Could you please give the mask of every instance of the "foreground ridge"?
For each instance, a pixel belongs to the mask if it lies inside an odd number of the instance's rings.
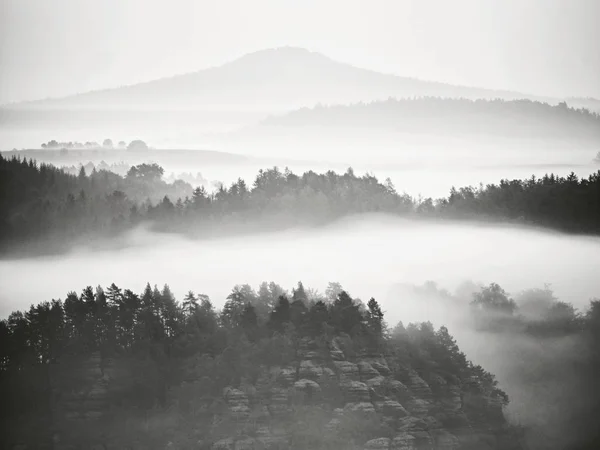
[[[290,294],[275,283],[263,283],[257,293],[246,285],[235,287],[220,312],[215,310],[207,296],[189,292],[179,305],[167,285],[161,290],[147,286],[141,296],[115,286],[84,289],[80,296],[71,292],[64,302],[55,300],[31,307],[27,313],[16,312],[0,324],[3,354],[0,378],[3,396],[12,407],[2,410],[7,426],[3,439],[27,441],[34,448],[43,448],[52,439],[54,449],[88,448],[213,449],[320,449],[339,448],[362,449],[519,449],[519,430],[509,425],[502,412],[509,399],[497,386],[494,376],[468,361],[444,326],[436,331],[430,323],[398,325],[390,332],[375,298],[365,304],[349,295],[333,282],[323,297],[299,284]],[[31,424],[37,424],[37,433],[28,434]]]

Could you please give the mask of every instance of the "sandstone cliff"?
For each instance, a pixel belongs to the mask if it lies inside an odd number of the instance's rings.
[[[370,450],[439,450],[519,448],[502,414],[502,405],[496,398],[486,395],[477,378],[465,383],[442,371],[430,373],[426,380],[413,368],[391,355],[364,352],[352,357],[345,354],[337,338],[330,341],[328,351],[319,348],[314,340],[305,338],[300,341],[296,362],[286,367],[263,367],[255,384],[243,383],[225,388],[222,397],[227,407],[220,419],[230,424],[227,436],[214,442],[198,442],[199,447],[210,447],[215,450],[276,449],[298,448],[298,439],[325,441],[334,446],[338,439],[355,433],[354,446]],[[318,423],[310,419],[319,418]]]

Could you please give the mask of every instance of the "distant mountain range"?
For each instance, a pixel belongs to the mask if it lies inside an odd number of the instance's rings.
[[[320,103],[329,104],[340,104],[380,99],[425,96],[476,98],[494,98],[513,99],[534,97],[522,93],[451,85],[380,73],[337,62],[319,53],[292,46],[258,51],[217,67],[186,74],[128,86],[85,93],[61,98],[41,100],[10,105],[11,109],[32,108],[55,109],[130,110],[146,109],[163,110],[185,110],[270,111],[287,110]]]
[[[354,129],[358,128],[438,135],[485,135],[520,139],[527,138],[547,140],[567,140],[573,142],[589,142],[600,143],[600,115],[589,111],[572,108],[566,103],[554,105],[524,99],[518,100],[491,100],[447,99],[432,97],[379,101],[349,105],[338,105],[327,107],[302,108],[279,116],[272,116],[263,121],[263,125],[291,127],[336,127],[342,129]]]
[[[254,138],[259,149],[264,143],[263,134],[275,132],[273,127],[259,126],[269,116],[291,115],[275,120],[281,125],[289,125],[293,122],[324,120],[320,125],[337,121],[359,120],[361,127],[385,124],[411,132],[410,123],[433,124],[442,128],[452,128],[459,120],[471,137],[481,134],[476,127],[484,120],[490,121],[490,112],[465,104],[465,100],[527,100],[539,102],[522,109],[517,116],[509,105],[495,105],[494,113],[503,125],[496,128],[497,135],[506,132],[505,138],[518,129],[527,134],[526,123],[541,122],[535,115],[545,110],[538,105],[556,105],[564,99],[539,97],[522,93],[453,85],[381,73],[338,62],[318,53],[295,47],[260,50],[217,67],[134,85],[85,93],[66,97],[0,106],[0,149],[35,147],[49,139],[70,140],[102,140],[109,137],[127,141],[140,138],[162,148],[217,148],[227,142],[235,142],[234,152],[242,152]],[[581,127],[560,125],[556,130],[542,131],[543,136],[565,132],[571,142],[579,139]],[[586,98],[566,99],[569,105],[600,111],[600,100]],[[280,130],[287,137],[279,144],[287,148],[298,139],[297,131]],[[440,102],[425,110],[418,109],[422,103],[410,100],[432,97]],[[399,107],[390,98],[403,100],[402,124],[398,119]],[[448,135],[431,128],[421,128],[425,133],[441,136]],[[597,120],[583,134],[596,136]],[[316,111],[306,109],[316,105],[337,106]],[[507,130],[506,122],[503,113],[513,118],[513,123]],[[468,111],[484,114],[485,118],[471,118]],[[368,108],[355,104],[377,102]],[[573,116],[578,124],[582,124],[582,118]],[[355,140],[352,134],[348,133],[347,139]],[[458,112],[461,117],[448,118]],[[359,115],[370,115],[363,120]]]

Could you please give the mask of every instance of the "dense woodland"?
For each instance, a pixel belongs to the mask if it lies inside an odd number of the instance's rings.
[[[351,214],[382,212],[408,217],[421,218],[486,219],[533,224],[576,233],[598,234],[600,230],[600,171],[583,180],[572,174],[566,178],[552,175],[524,180],[502,180],[499,184],[453,189],[447,199],[417,199],[397,192],[390,179],[382,183],[373,175],[356,176],[350,168],[344,175],[330,171],[321,175],[311,171],[299,175],[276,168],[259,171],[251,187],[242,178],[228,187],[222,185],[211,193],[203,186],[193,189],[191,185],[180,180],[169,183],[163,182],[163,168],[155,164],[141,164],[130,168],[124,177],[105,170],[93,170],[88,175],[83,167],[76,176],[49,165],[14,157],[8,160],[0,156],[0,232],[2,248],[6,251],[38,245],[34,251],[57,251],[73,244],[104,236],[113,236],[143,223],[151,224],[154,230],[184,232],[200,237],[213,233],[244,232],[282,228],[288,225],[325,223]]]
[[[384,128],[398,131],[413,132],[426,132],[430,134],[461,134],[490,135],[499,137],[549,139],[563,139],[582,142],[600,142],[600,115],[583,108],[571,108],[564,102],[554,105],[524,99],[508,101],[502,100],[485,100],[453,99],[433,97],[407,99],[393,99],[348,105],[319,106],[297,110],[282,116],[273,116],[263,122],[268,125],[297,126],[315,125],[322,126],[364,127]]]
[[[141,296],[113,285],[106,289],[87,287],[80,295],[70,292],[64,301],[54,300],[34,305],[27,311],[14,313],[0,323],[1,354],[0,379],[4,444],[22,442],[39,449],[53,439],[63,442],[98,442],[119,448],[136,443],[143,448],[164,448],[169,440],[179,448],[203,448],[231,435],[233,423],[214,423],[223,412],[219,397],[224,388],[249,385],[257,387],[264,367],[286,367],[296,362],[304,344],[313,341],[315,353],[336,341],[347,358],[354,360],[362,354],[383,354],[401,368],[410,364],[425,381],[441,376],[456,383],[478,383],[482,394],[504,405],[509,400],[490,373],[468,361],[444,326],[437,331],[428,323],[387,328],[381,308],[374,298],[366,304],[349,296],[337,283],[331,283],[325,296],[306,289],[300,284],[290,294],[275,283],[263,283],[257,293],[248,285],[234,287],[221,311],[216,310],[208,297],[190,292],[178,303],[166,285],[161,291],[148,285]],[[311,448],[360,448],[365,441],[392,433],[376,417],[347,424],[354,430],[336,437],[318,434],[318,423],[313,430],[304,430],[286,416],[283,425],[294,449],[306,449],[306,433],[311,433]],[[86,375],[80,371],[91,355],[97,355],[102,372],[110,365],[112,377],[110,388],[95,396],[92,401],[76,403],[71,397],[86,384]],[[336,381],[329,384],[319,377],[320,401],[305,399],[305,405],[322,416],[345,404]],[[489,415],[482,420],[499,421],[487,407],[473,405],[467,416]],[[73,416],[82,411],[90,421],[74,421]],[[198,436],[202,436],[202,445],[195,446]]]
[[[33,160],[4,159],[0,155],[0,208],[1,214],[0,233],[4,245],[21,246],[25,241],[46,244],[51,241],[55,243],[57,248],[64,248],[65,243],[93,237],[113,235],[138,223],[144,217],[137,212],[147,213],[153,203],[158,204],[164,197],[180,198],[192,195],[193,189],[189,184],[179,180],[169,184],[162,180],[164,170],[156,164],[143,164],[131,168],[124,177],[106,170],[92,171],[88,176],[82,167],[76,176],[48,164],[37,165]]]
[[[221,392],[245,392],[243,439],[253,439],[266,424],[261,418],[262,398],[280,390],[265,375],[266,368],[298,367],[277,375],[297,380],[293,387],[304,395],[288,399],[288,411],[269,418],[269,427],[281,429],[289,446],[257,448],[362,448],[366,441],[385,438],[404,429],[413,430],[414,423],[386,421],[386,414],[351,414],[342,420],[342,432],[329,434],[322,423],[348,400],[344,395],[343,379],[329,379],[301,358],[318,359],[316,355],[344,353],[346,360],[361,363],[367,355],[381,355],[388,366],[384,382],[418,393],[433,405],[447,401],[446,383],[461,387],[463,420],[496,434],[492,444],[462,448],[520,448],[527,430],[508,426],[489,404],[507,405],[509,401],[491,373],[467,360],[445,326],[435,330],[430,323],[388,326],[378,301],[353,299],[338,283],[331,283],[323,295],[300,284],[289,293],[276,283],[264,283],[256,291],[247,285],[235,286],[221,310],[216,309],[207,296],[190,291],[178,303],[166,284],[161,290],[148,284],[141,294],[112,285],[106,289],[87,287],[79,294],[70,291],[64,301],[56,300],[41,303],[0,322],[0,385],[3,447],[20,443],[33,448],[50,448],[50,442],[72,445],[96,443],[111,448],[226,448],[214,444],[226,441],[241,423],[228,417]],[[594,385],[600,362],[600,301],[592,301],[586,313],[578,313],[569,305],[558,301],[546,290],[530,290],[514,302],[500,286],[492,284],[472,293],[470,304],[476,330],[490,333],[522,333],[539,339],[576,336],[578,349],[585,358],[576,387],[579,396],[589,401],[572,415],[566,402],[563,420],[571,430],[568,448],[593,448],[595,423],[600,404]],[[444,409],[430,409],[427,420],[458,434],[463,426]],[[522,370],[530,376],[549,376],[534,355]],[[404,403],[411,416],[421,416],[419,399],[406,397]],[[475,402],[465,401],[473,382],[478,386]],[[382,376],[372,380],[373,397],[381,387]],[[86,392],[88,397],[78,401],[79,392]],[[551,448],[539,444],[531,448]],[[574,404],[579,397],[569,397]]]

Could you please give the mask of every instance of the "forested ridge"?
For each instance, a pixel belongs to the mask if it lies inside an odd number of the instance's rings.
[[[393,99],[348,105],[317,106],[312,108],[304,108],[279,116],[272,116],[263,122],[267,125],[294,126],[316,125],[320,126],[365,127],[410,132],[425,132],[429,134],[456,135],[467,134],[517,138],[554,139],[595,143],[600,142],[600,115],[585,108],[571,108],[564,102],[554,105],[525,99],[515,100],[457,99],[434,97],[413,98]]]
[[[435,331],[430,323],[388,328],[377,300],[371,298],[366,305],[343,290],[339,284],[332,282],[324,296],[298,285],[290,294],[275,283],[262,283],[257,293],[248,285],[235,286],[221,310],[216,310],[208,297],[190,292],[178,303],[167,286],[154,289],[148,284],[141,296],[113,285],[105,289],[88,287],[79,295],[71,291],[64,300],[43,302],[0,322],[3,445],[27,444],[31,448],[44,448],[54,440],[56,448],[74,448],[68,445],[104,445],[96,448],[179,448],[183,449],[272,448],[300,449],[341,448],[412,448],[459,448],[514,448],[518,448],[518,430],[508,426],[501,412],[508,399],[491,374],[466,359],[445,327]]]
[[[389,327],[378,301],[353,298],[337,283],[330,283],[324,295],[298,284],[290,293],[275,283],[263,282],[257,292],[248,285],[236,285],[219,311],[207,296],[189,291],[179,303],[166,284],[161,290],[148,284],[140,295],[112,284],[107,289],[87,287],[79,295],[70,291],[64,300],[51,300],[14,313],[0,323],[0,385],[2,400],[2,446],[26,445],[19,448],[272,449],[523,449],[527,430],[506,422],[502,410],[510,401],[491,374],[466,358],[445,326],[435,330],[430,322]],[[594,418],[600,402],[593,388],[600,361],[598,342],[600,301],[592,301],[587,312],[579,313],[544,290],[528,290],[516,303],[495,283],[473,292],[470,305],[477,330],[495,333],[525,333],[536,337],[576,336],[580,352],[586,359],[575,387],[588,402],[588,408],[573,414],[565,402],[564,419],[573,434],[562,438],[574,449],[594,448]],[[534,354],[524,370],[543,376],[546,369]]]
[[[155,164],[142,164],[131,167],[124,177],[102,169],[86,174],[84,169],[76,176],[49,165],[18,158],[5,159],[0,156],[0,178],[1,244],[5,251],[22,250],[28,245],[54,251],[66,248],[71,244],[101,237],[113,236],[147,222],[154,230],[181,232],[200,237],[219,233],[274,229],[301,224],[315,225],[353,214],[380,212],[416,218],[486,219],[532,224],[575,233],[599,234],[600,230],[600,171],[580,180],[574,173],[565,178],[553,174],[526,180],[502,180],[499,184],[452,189],[448,197],[440,199],[416,199],[406,194],[399,194],[389,179],[382,183],[373,175],[356,176],[350,168],[344,175],[331,171],[321,174],[310,171],[298,175],[288,170],[281,171],[277,167],[259,171],[251,187],[242,178],[228,187],[222,185],[212,193],[201,187],[195,188],[180,179],[170,184],[162,181],[163,169]]]

